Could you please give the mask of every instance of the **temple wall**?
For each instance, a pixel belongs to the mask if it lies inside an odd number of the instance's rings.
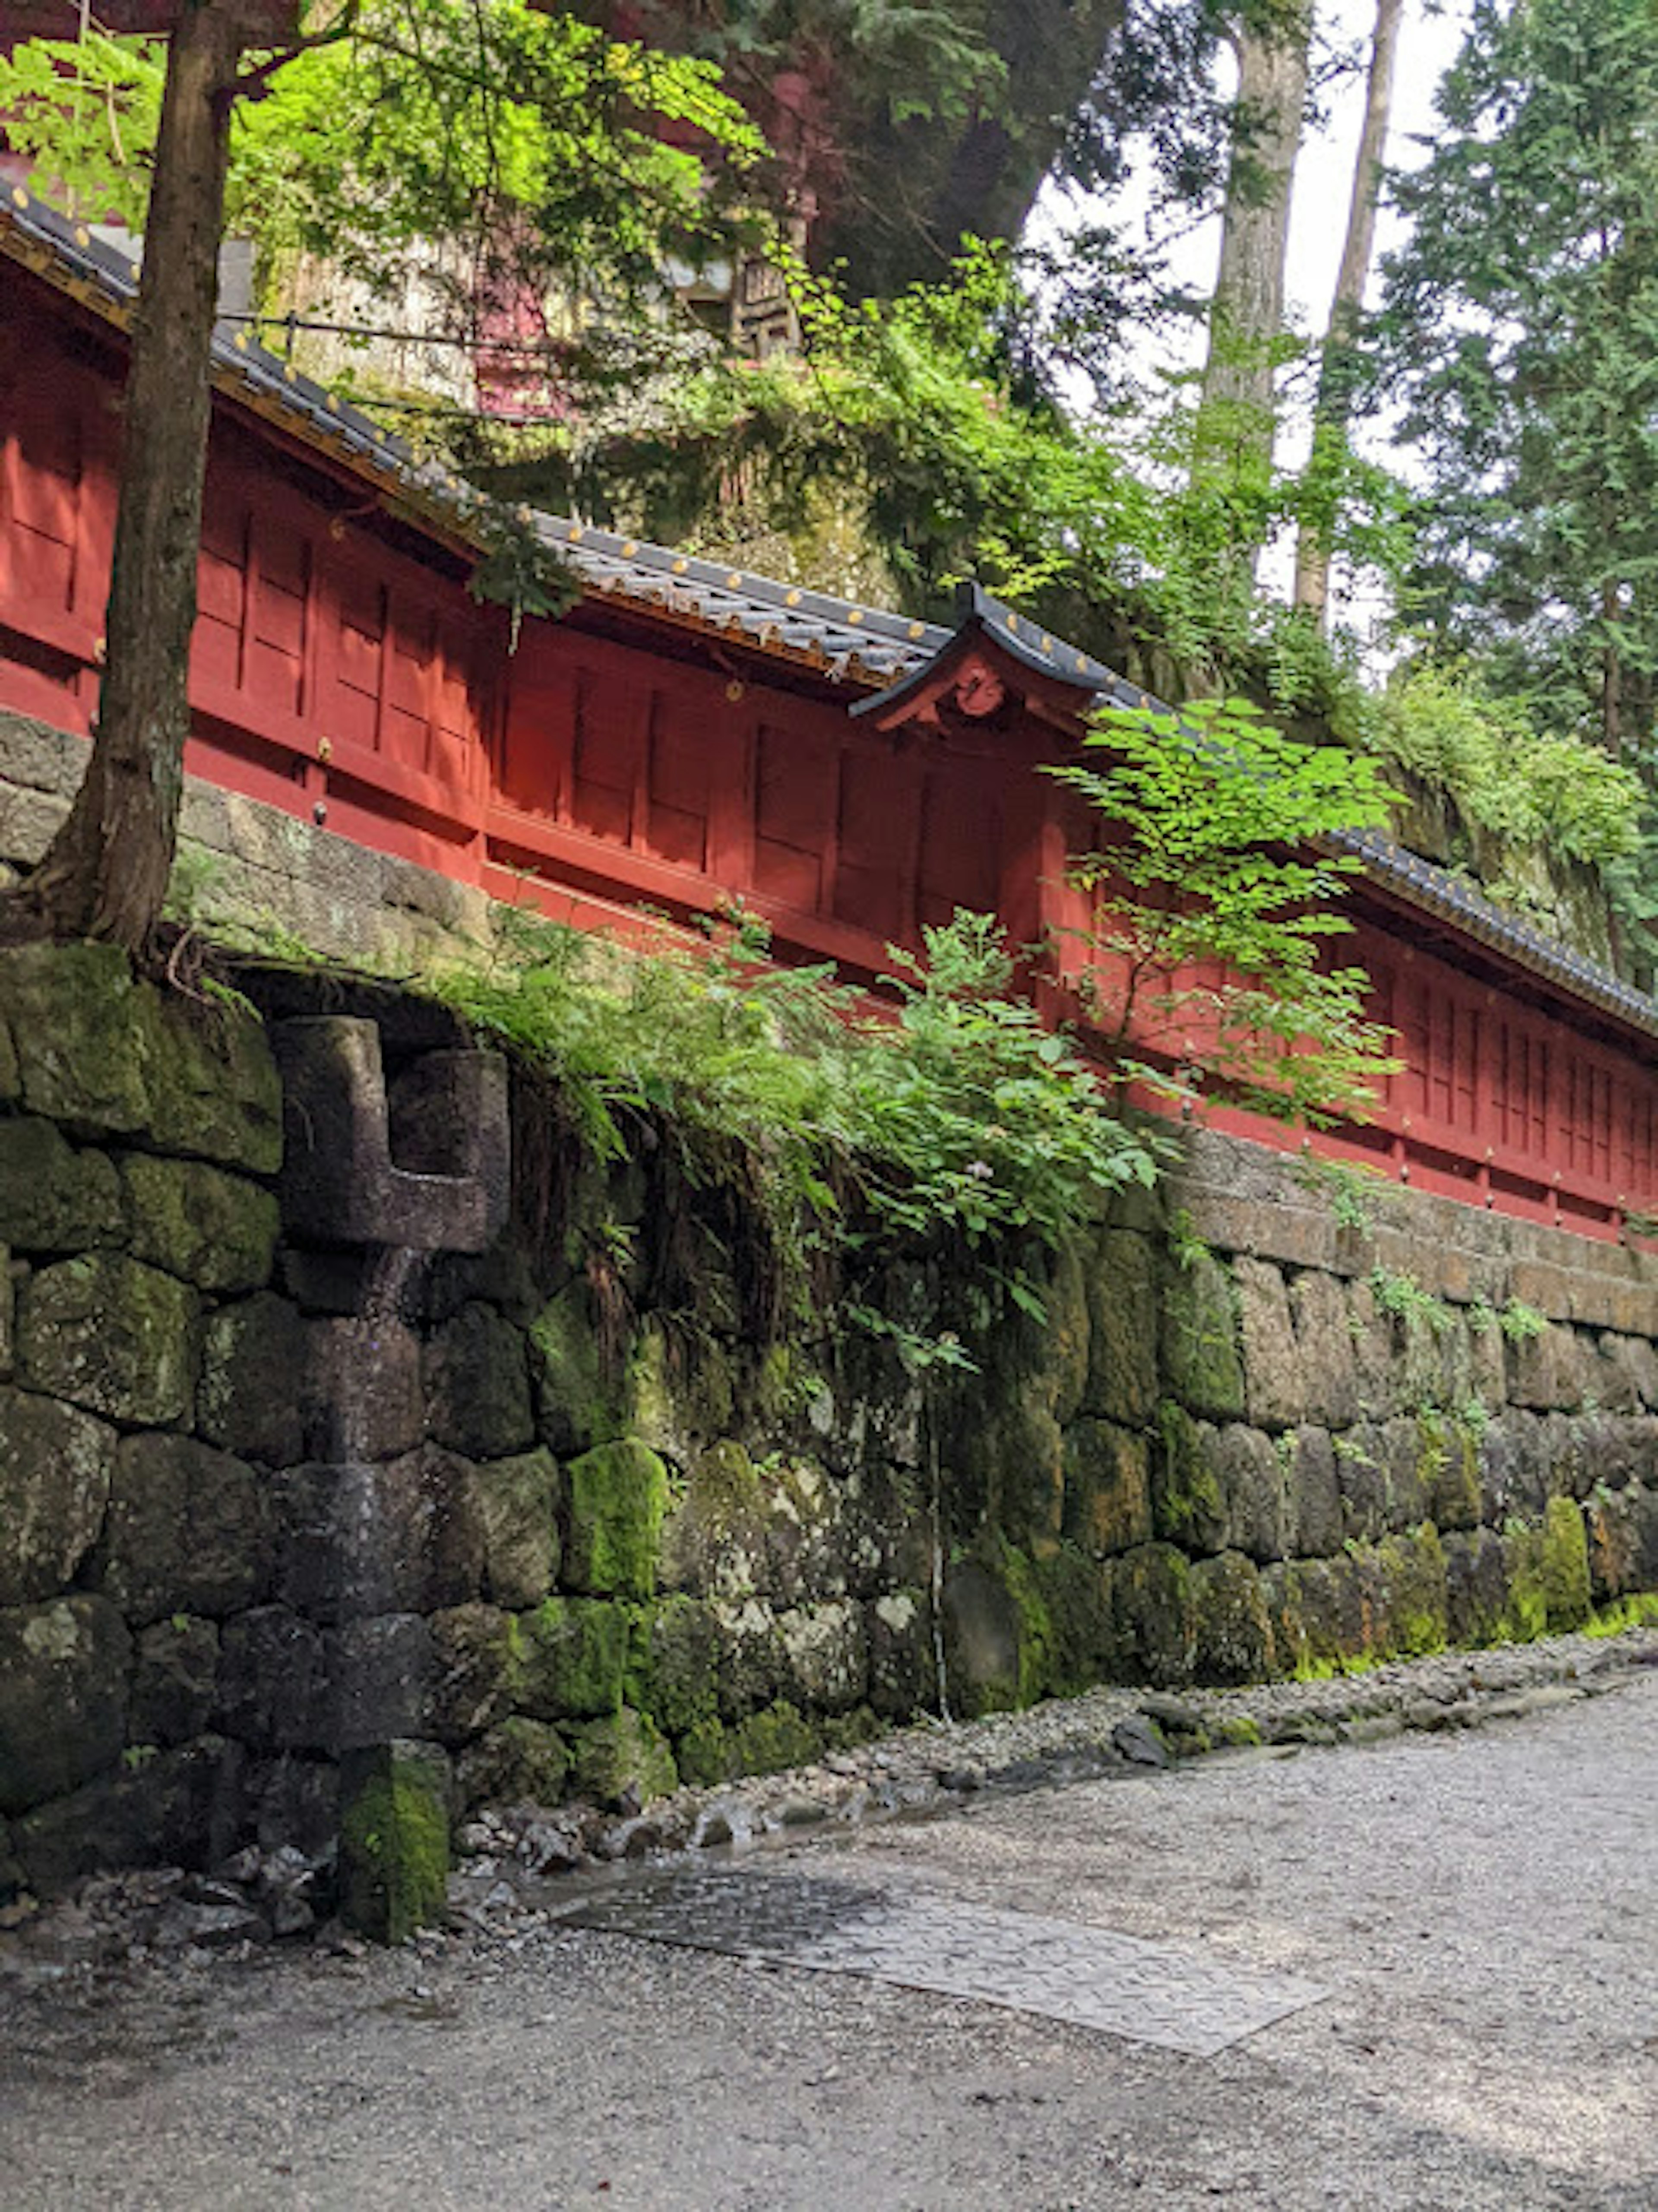
[[[929,1710],[983,1711],[1113,1679],[1175,1686],[1355,1667],[1388,1654],[1541,1634],[1658,1581],[1658,1264],[1643,1254],[1410,1193],[1386,1194],[1370,1218],[1326,1171],[1200,1133],[1165,1193],[1102,1222],[1048,1269],[1045,1321],[980,1311],[936,1254],[895,1266],[877,1294],[914,1338],[959,1334],[977,1371],[920,1367],[825,1304],[817,1333],[772,1341],[753,1227],[731,1193],[687,1183],[667,1143],[604,1175],[580,1160],[528,1083],[507,1078],[436,1010],[386,991],[267,981],[262,1016],[157,994],[101,949],[32,947],[0,957],[0,1888],[57,1889],[94,1867],[159,1858],[208,1865],[246,1840],[326,1858],[365,1788],[390,1803],[386,1747],[404,1745],[446,1808],[578,1794],[623,1807],[674,1786],[794,1763]]]

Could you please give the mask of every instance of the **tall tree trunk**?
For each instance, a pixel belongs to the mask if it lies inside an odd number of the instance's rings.
[[[54,936],[108,939],[142,956],[161,915],[175,845],[188,719],[187,663],[197,607],[197,565],[210,403],[210,368],[232,105],[247,27],[244,0],[183,0],[173,30],[125,404],[125,451],[106,629],[106,666],[88,770],[70,814],[27,886],[25,896]]]
[[[1313,462],[1334,461],[1345,448],[1352,408],[1357,331],[1373,255],[1382,161],[1390,113],[1403,0],[1377,0],[1363,122],[1355,168],[1346,235],[1321,356],[1314,424]],[[1297,538],[1294,604],[1311,612],[1321,629],[1327,621],[1333,513],[1303,520]]]
[[[1289,24],[1271,34],[1245,27],[1238,37],[1239,82],[1235,131],[1224,205],[1220,263],[1212,307],[1209,349],[1201,392],[1206,409],[1221,404],[1241,410],[1233,441],[1270,459],[1272,444],[1273,346],[1282,330],[1284,312],[1285,270],[1293,170],[1303,126],[1311,28],[1310,3]]]

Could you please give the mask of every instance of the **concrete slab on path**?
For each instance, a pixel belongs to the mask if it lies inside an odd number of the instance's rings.
[[[1099,1926],[977,1905],[962,1898],[766,1870],[688,1867],[638,1878],[559,1916],[565,1924],[806,1970],[855,1975],[901,1987],[995,2005],[1199,2057],[1211,2057],[1327,1995],[1311,1981],[1223,1965],[1191,1948],[1147,1941]]]

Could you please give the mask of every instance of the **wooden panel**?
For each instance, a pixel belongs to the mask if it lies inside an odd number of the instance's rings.
[[[950,764],[930,772],[924,783],[916,918],[922,925],[937,926],[949,922],[958,908],[992,913],[997,909],[1002,855],[999,811],[986,776],[963,765],[960,774]]]
[[[77,533],[80,528],[82,462],[82,416],[77,378],[70,376],[67,391],[30,378],[8,399],[3,481],[0,485],[0,604],[21,607],[35,603],[65,612],[75,606]]]
[[[247,597],[248,514],[241,500],[211,489],[203,512],[203,534],[197,571],[198,619],[192,641],[192,675],[230,688],[240,688]]]
[[[575,825],[591,835],[625,845],[633,841],[636,787],[641,781],[645,716],[649,704],[645,694],[610,680],[600,684],[585,671],[577,692],[570,811]]]
[[[757,895],[808,914],[826,912],[826,862],[833,843],[838,752],[823,746],[803,747],[793,732],[762,722],[756,732],[754,881]]]
[[[834,915],[875,936],[896,941],[908,939],[912,933],[914,887],[912,854],[915,841],[916,777],[908,763],[885,756],[848,750],[841,759],[837,822],[837,857],[833,894]]]
[[[302,711],[311,553],[307,536],[284,517],[254,510],[243,684],[255,700],[288,714]]]
[[[330,736],[371,746],[378,743],[382,655],[386,622],[386,591],[376,577],[349,578],[339,599],[334,643],[333,677],[325,709]]]
[[[707,723],[687,714],[669,692],[655,692],[650,708],[643,843],[657,857],[701,872],[708,866],[710,787]]]

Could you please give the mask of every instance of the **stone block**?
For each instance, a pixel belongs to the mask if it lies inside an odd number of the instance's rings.
[[[1348,1284],[1346,1297],[1354,1389],[1360,1415],[1370,1419],[1382,1419],[1396,1409],[1400,1381],[1393,1319],[1381,1309],[1370,1280],[1359,1279]]]
[[[1305,1424],[1293,1431],[1285,1440],[1288,1445],[1284,1524],[1284,1548],[1291,1556],[1303,1558],[1328,1555],[1339,1550],[1344,1539],[1341,1489],[1333,1442],[1327,1430]]]
[[[1113,1602],[1114,1563],[1094,1559],[1072,1545],[1063,1545],[1031,1562],[1035,1596],[1045,1618],[1043,1688],[1048,1695],[1073,1696],[1103,1680],[1121,1680],[1123,1669]]]
[[[340,1799],[340,1908],[348,1924],[376,1942],[400,1945],[419,1929],[439,1921],[446,1908],[450,1857],[449,1806],[451,1779],[448,1759],[438,1747],[409,1739],[362,1747],[343,1763]]]
[[[136,1745],[166,1747],[178,1745],[202,1734],[208,1727],[217,1701],[219,1630],[213,1621],[179,1615],[143,1629],[137,1638],[128,1734]]]
[[[1271,1620],[1259,1571],[1252,1561],[1234,1550],[1194,1564],[1189,1579],[1194,1650],[1193,1674],[1198,1681],[1217,1684],[1238,1684],[1263,1680],[1273,1672],[1275,1651]]]
[[[1416,1656],[1442,1649],[1448,1636],[1448,1589],[1446,1558],[1437,1532],[1430,1524],[1408,1534],[1395,1534],[1384,1538],[1371,1554],[1371,1597],[1377,1647],[1387,1652]]]
[[[1434,1462],[1432,1487],[1428,1504],[1428,1516],[1442,1531],[1474,1529],[1480,1521],[1481,1497],[1478,1434],[1461,1420],[1424,1415],[1418,1424],[1425,1454],[1431,1453]]]
[[[432,1661],[429,1729],[438,1740],[448,1745],[462,1745],[507,1719],[516,1681],[515,1636],[511,1615],[491,1605],[471,1603],[435,1613],[431,1618]]]
[[[1062,1428],[1083,1407],[1090,1377],[1092,1288],[1078,1239],[1073,1237],[1052,1255],[1041,1292],[1046,1316],[1040,1330],[1040,1359],[1053,1416]],[[1147,1322],[1152,1310],[1150,1304],[1144,1310]]]
[[[720,1636],[720,1701],[722,1719],[734,1723],[776,1699],[785,1674],[784,1656],[773,1608],[763,1601],[750,1597],[738,1601],[715,1601],[711,1606]]]
[[[274,1466],[289,1465],[304,1457],[306,1429],[304,1383],[308,1348],[305,1325],[295,1305],[270,1292],[262,1292],[220,1310],[209,1317],[203,1334],[203,1375],[197,1401],[197,1426],[211,1442],[241,1455]]]
[[[1128,1552],[1114,1563],[1111,1590],[1116,1640],[1123,1653],[1127,1676],[1163,1688],[1179,1688],[1192,1682],[1196,1658],[1196,1621],[1192,1588],[1192,1567],[1182,1553],[1167,1543],[1155,1543]]]
[[[783,1611],[777,1617],[777,1629],[783,1656],[786,1691],[791,1701],[809,1712],[846,1713],[864,1701],[868,1683],[868,1654],[865,1641],[862,1608],[850,1600],[839,1601]]]
[[[1593,1365],[1587,1392],[1588,1401],[1599,1407],[1603,1413],[1633,1414],[1645,1404],[1639,1386],[1639,1367],[1644,1364],[1632,1358],[1623,1347],[1639,1345],[1651,1359],[1658,1359],[1653,1346],[1643,1340],[1604,1334],[1594,1346]]]
[[[282,1161],[282,1103],[278,1073],[264,1028],[255,1015],[222,1006],[206,1016],[188,1003],[164,1000],[157,1007],[159,1050],[150,1075],[148,1132],[157,1149],[203,1158],[259,1176],[276,1174]]]
[[[719,1715],[720,1644],[719,1622],[711,1607],[698,1600],[673,1595],[650,1607],[637,1622],[628,1668],[627,1702],[648,1713],[667,1734],[677,1738]]]
[[[1169,1391],[1193,1414],[1220,1419],[1242,1416],[1245,1407],[1244,1373],[1239,1346],[1236,1294],[1230,1276],[1214,1257],[1199,1253],[1170,1279],[1164,1291],[1162,1321],[1163,1366]]]
[[[1249,1425],[1230,1424],[1206,1436],[1202,1443],[1219,1489],[1225,1549],[1264,1562],[1284,1556],[1287,1512],[1287,1452],[1279,1449],[1279,1442]]]
[[[1388,1512],[1388,1474],[1384,1432],[1380,1424],[1363,1423],[1332,1438],[1342,1507],[1343,1542],[1375,1540],[1386,1531]]]
[[[670,1746],[647,1717],[625,1707],[616,1714],[572,1730],[573,1780],[577,1793],[611,1811],[630,1812],[670,1793],[677,1786],[678,1776]]]
[[[529,1334],[538,1435],[557,1453],[579,1452],[616,1438],[623,1431],[624,1399],[621,1363],[608,1357],[594,1296],[588,1283],[579,1279],[569,1284],[545,1304],[531,1325]]]
[[[538,1449],[477,1466],[473,1474],[473,1493],[483,1537],[483,1585],[484,1595],[496,1604],[515,1610],[536,1606],[550,1593],[557,1579],[561,1556],[558,1521],[562,1496],[562,1474],[550,1451]]]
[[[512,1638],[514,1656],[513,1700],[519,1711],[534,1718],[547,1721],[596,1717],[616,1711],[622,1704],[629,1649],[629,1621],[623,1607],[601,1601],[552,1598],[531,1612],[517,1615]]]
[[[126,1740],[131,1638],[114,1607],[100,1597],[76,1595],[45,1604],[0,1609],[0,1814],[15,1815],[72,1790],[117,1761]]]
[[[46,1896],[63,1890],[88,1875],[143,1865],[174,1865],[200,1870],[217,1865],[240,1841],[246,1809],[246,1763],[239,1746],[211,1734],[113,1771],[40,1808],[16,1824],[15,1841],[33,1887]]]
[[[218,1723],[226,1734],[257,1750],[325,1750],[329,1746],[325,1664],[322,1631],[284,1606],[260,1607],[227,1623],[222,1632]]]
[[[519,1716],[508,1718],[461,1752],[457,1761],[456,1786],[458,1800],[467,1814],[486,1805],[555,1807],[562,1797],[570,1765],[569,1749],[560,1732],[547,1723]]]
[[[1386,1529],[1395,1532],[1408,1530],[1430,1516],[1437,1481],[1446,1457],[1442,1424],[1400,1415],[1380,1426],[1380,1455],[1384,1474]]]
[[[337,1850],[339,1820],[339,1770],[334,1761],[283,1752],[271,1758],[248,1760],[246,1791],[250,1838],[264,1851],[288,1845],[312,1859],[326,1858]]]
[[[635,1439],[623,1439],[596,1448],[572,1461],[568,1469],[563,1573],[571,1588],[590,1594],[647,1597],[657,1587],[659,1553],[670,1494],[666,1470],[659,1456]]]
[[[9,1378],[15,1365],[15,1310],[17,1288],[26,1272],[23,1262],[14,1261],[9,1249],[0,1243],[0,1379]]]
[[[269,1189],[207,1164],[129,1153],[120,1163],[134,1256],[208,1291],[228,1295],[260,1289],[269,1279],[279,1224],[276,1198]]]
[[[171,1276],[119,1254],[95,1253],[55,1263],[33,1273],[26,1285],[18,1325],[18,1370],[25,1383],[121,1423],[166,1427],[186,1419],[191,1408],[200,1358],[200,1309],[196,1292]]]
[[[269,1572],[269,1527],[262,1491],[248,1465],[230,1455],[176,1433],[149,1432],[126,1437],[115,1451],[107,1524],[98,1559],[100,1585],[133,1623],[146,1624],[175,1612],[222,1617],[252,1606],[264,1595]]]
[[[1226,1504],[1215,1459],[1218,1432],[1211,1424],[1194,1421],[1181,1405],[1167,1401],[1160,1409],[1158,1435],[1151,1451],[1150,1488],[1154,1534],[1157,1539],[1195,1553],[1219,1551],[1226,1542]]]
[[[431,1625],[426,1618],[410,1613],[348,1621],[325,1632],[323,1710],[325,1730],[320,1747],[335,1755],[385,1742],[395,1735],[429,1731],[436,1667]]]
[[[135,982],[125,954],[112,945],[35,943],[0,951],[0,1007],[16,1050],[21,1095],[27,1109],[88,1133],[131,1133],[149,1127],[151,1109],[149,1080],[159,1053],[159,1032],[155,992]]]
[[[475,1600],[482,1587],[483,1538],[470,1468],[453,1455],[429,1445],[387,1462],[307,1463],[276,1474],[270,1486],[274,1520],[276,1587],[282,1601],[322,1624],[343,1623],[361,1615],[427,1612]]]
[[[525,1335],[485,1304],[470,1304],[437,1332],[426,1348],[425,1371],[429,1433],[438,1441],[477,1459],[498,1459],[525,1449],[534,1442],[536,1432]]]
[[[392,1315],[372,1313],[313,1320],[308,1323],[305,1386],[307,1449],[313,1458],[327,1461],[377,1461],[410,1452],[422,1442],[427,1426],[421,1346],[413,1332]]]
[[[1294,1278],[1288,1287],[1303,1400],[1295,1413],[1300,1419],[1331,1428],[1345,1427],[1359,1417],[1360,1408],[1352,1336],[1349,1328],[1349,1307],[1345,1286],[1331,1274],[1309,1271]]]
[[[54,1123],[33,1115],[0,1119],[0,1241],[36,1253],[78,1253],[92,1248],[119,1245],[126,1242],[126,1220],[120,1183],[112,1160],[100,1151],[71,1147]]]
[[[504,1224],[510,1196],[510,1140],[506,1062],[488,1052],[437,1051],[415,1057],[388,1085],[376,1022],[357,1016],[325,1014],[276,1023],[271,1035],[282,1073],[286,1147],[282,1183],[283,1218],[293,1233],[326,1244],[373,1244],[423,1250],[484,1251]]]
[[[1541,1421],[1523,1412],[1509,1412],[1490,1424],[1479,1441],[1481,1522],[1498,1528],[1511,1518],[1540,1514],[1550,1492],[1550,1472],[1546,1433]]]
[[[1509,1345],[1509,1399],[1514,1405],[1540,1410],[1573,1410],[1581,1405],[1587,1381],[1577,1338],[1571,1327],[1552,1322],[1537,1334]]]
[[[1089,1413],[1133,1428],[1145,1423],[1154,1412],[1158,1392],[1157,1353],[1157,1279],[1152,1246],[1147,1238],[1132,1231],[1109,1231],[1103,1233],[1087,1278],[1090,1323],[1090,1364],[1084,1405]]]
[[[1237,1298],[1248,1420],[1257,1427],[1277,1429],[1290,1426],[1306,1415],[1309,1406],[1307,1383],[1293,1324],[1287,1287],[1281,1270],[1267,1262],[1242,1258],[1236,1261],[1233,1273]]]
[[[923,1711],[938,1709],[940,1690],[932,1637],[931,1608],[922,1589],[900,1588],[875,1599],[867,1606],[865,1633],[869,1656],[869,1698],[873,1710],[884,1719],[904,1722]]]
[[[1366,1559],[1346,1555],[1337,1559],[1299,1560],[1269,1571],[1263,1585],[1273,1625],[1275,1650],[1279,1668],[1318,1672],[1340,1669],[1353,1662],[1373,1656],[1370,1575]]]
[[[0,1607],[58,1595],[74,1578],[100,1530],[108,1498],[115,1443],[115,1433],[95,1418],[56,1400],[19,1390],[0,1388]]]
[[[1450,1534],[1444,1538],[1448,1638],[1453,1644],[1485,1645],[1500,1638],[1507,1607],[1508,1593],[1502,1540],[1492,1530],[1482,1528],[1466,1534]]]
[[[1153,1534],[1149,1447],[1146,1437],[1103,1419],[1078,1419],[1065,1431],[1065,1536],[1094,1556],[1104,1556],[1150,1540]]]

